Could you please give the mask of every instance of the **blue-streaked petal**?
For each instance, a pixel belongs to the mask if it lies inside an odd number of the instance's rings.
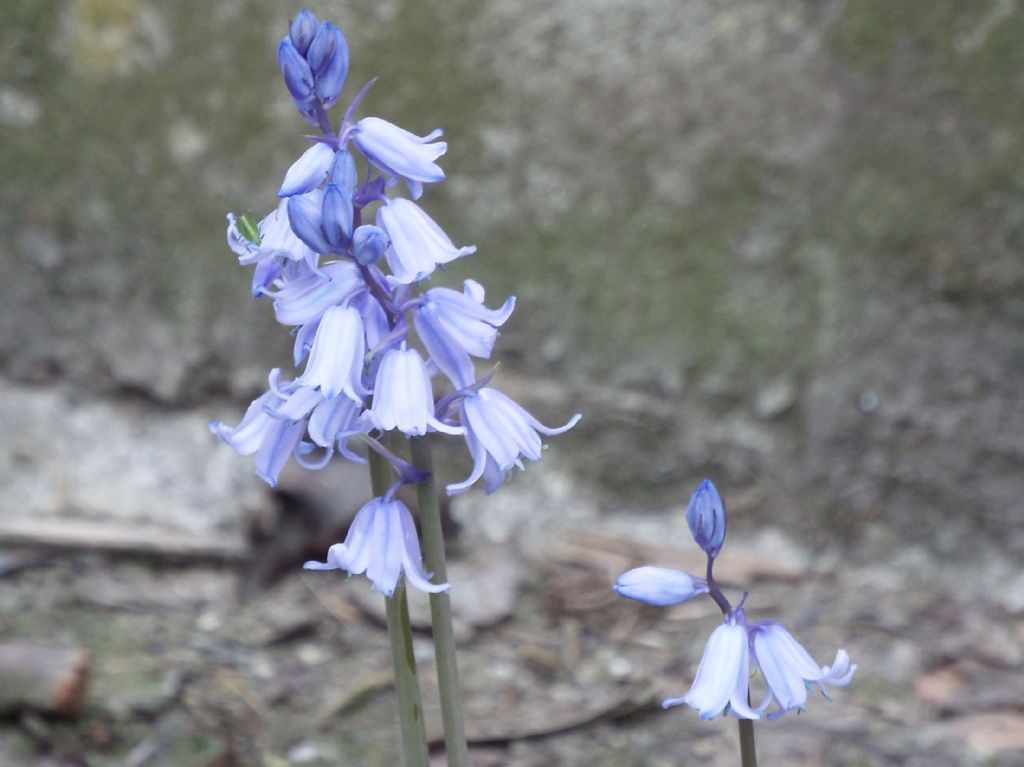
[[[361,410],[361,406],[348,396],[339,396],[323,401],[314,408],[309,418],[308,427],[309,438],[318,445],[325,447],[333,445],[337,440],[340,433],[345,432],[350,436],[350,430]]]
[[[428,427],[451,434],[462,434],[464,429],[439,422],[434,416],[434,405],[431,383],[424,363],[416,349],[392,349],[385,354],[378,368],[374,386],[373,403],[367,414],[375,427],[384,430],[398,429],[409,436],[421,436],[428,432]]]
[[[287,197],[298,194],[303,194],[319,186],[323,182],[331,168],[334,161],[334,150],[326,144],[317,142],[303,153],[290,167],[287,172],[278,193],[278,197]]]
[[[735,700],[739,685],[743,688],[744,700],[737,713],[744,718],[756,719],[760,716],[745,704],[749,663],[748,637],[746,627],[740,623],[727,622],[715,629],[708,641],[691,688],[682,699],[670,699],[663,702],[664,707],[685,703],[698,710],[701,718],[710,719],[722,713],[727,705],[736,710]]]
[[[281,398],[272,391],[267,391],[250,404],[239,424],[235,427],[230,427],[218,421],[210,421],[210,431],[231,447],[240,455],[251,455],[258,450],[267,429],[271,424],[273,419],[266,413],[266,408],[274,406],[280,402]]]
[[[340,262],[324,266],[323,274],[313,275],[293,282],[274,295],[274,312],[279,323],[286,325],[304,325],[317,319],[331,306],[341,303],[354,292],[365,286],[356,266],[352,263]]]
[[[286,421],[276,420],[268,427],[254,460],[254,467],[257,475],[272,487],[276,486],[279,474],[290,456],[297,446],[305,430],[305,423],[301,421],[290,423]]]
[[[413,311],[413,322],[418,335],[433,363],[444,373],[457,389],[467,388],[473,381],[475,376],[474,367],[468,353],[445,332],[439,319],[436,306],[426,302]]]
[[[331,399],[343,393],[358,403],[370,393],[362,384],[361,377],[365,352],[365,340],[362,322],[359,312],[355,308],[344,306],[334,306],[325,311],[320,321],[305,371],[296,381],[305,386],[319,387],[325,398]]]
[[[658,606],[679,604],[701,594],[708,593],[708,587],[705,580],[681,571],[668,568],[649,566],[643,566],[628,571],[619,577],[614,585],[614,589],[620,596]]]
[[[294,421],[305,418],[319,403],[323,401],[323,396],[314,388],[307,386],[300,386],[279,404],[265,407],[266,412],[274,418]]]

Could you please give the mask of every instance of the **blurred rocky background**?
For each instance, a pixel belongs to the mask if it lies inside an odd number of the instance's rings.
[[[723,727],[647,712],[650,691],[629,686],[662,673],[673,695],[689,681],[713,617],[678,619],[687,632],[653,672],[650,648],[671,635],[646,614],[578,598],[589,566],[593,594],[643,546],[685,538],[680,509],[699,478],[711,475],[731,503],[730,530],[747,570],[821,657],[842,642],[862,664],[862,679],[830,706],[763,736],[766,751],[792,764],[1023,764],[1024,554],[1024,2],[917,3],[910,0],[376,0],[309,4],[343,28],[351,48],[350,91],[379,74],[363,109],[419,132],[445,127],[448,182],[428,190],[422,202],[458,243],[477,243],[480,252],[437,279],[454,286],[470,275],[486,284],[494,303],[514,291],[520,304],[498,344],[502,383],[552,423],[579,409],[585,421],[495,497],[468,496],[452,506],[455,558],[469,569],[481,545],[505,568],[479,602],[508,597],[496,614],[465,616],[468,684],[481,707],[506,683],[505,704],[532,705],[517,668],[564,686],[564,698],[608,688],[605,709],[563,722],[570,736],[513,727],[479,736],[481,764],[677,764],[682,757],[734,759]],[[13,709],[0,727],[0,764],[391,764],[368,733],[390,734],[390,710],[372,673],[325,708],[312,705],[304,676],[380,633],[363,595],[345,603],[339,583],[300,577],[297,565],[343,533],[346,517],[366,496],[362,473],[289,474],[273,494],[204,429],[211,416],[233,422],[263,386],[268,368],[288,365],[290,342],[223,242],[226,211],[267,213],[284,171],[307,143],[276,69],[275,47],[297,5],[227,0],[5,0],[0,8],[0,641],[48,640],[91,650],[93,690],[77,725]],[[336,729],[334,718],[368,696],[385,724]],[[455,451],[441,461],[452,475],[469,467]],[[596,610],[625,610],[609,625],[591,619]],[[327,741],[339,732],[350,755],[345,762]],[[646,653],[630,643],[647,620]],[[565,540],[585,528],[610,538]],[[678,743],[682,726],[697,746]]]

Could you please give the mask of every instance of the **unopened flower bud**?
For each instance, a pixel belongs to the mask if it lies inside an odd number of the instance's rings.
[[[331,245],[333,250],[337,250],[347,245],[352,233],[353,211],[350,197],[345,194],[338,185],[332,182],[327,187],[323,198],[322,219],[322,229],[327,242]]]
[[[315,91],[325,107],[330,107],[336,100],[345,82],[348,68],[348,55],[347,42],[339,29],[329,22],[323,21],[310,45],[307,54],[307,60],[315,79]]]
[[[705,478],[690,499],[685,516],[696,543],[711,557],[717,556],[724,542],[727,521],[725,505],[713,483]]]
[[[369,225],[363,225],[356,229],[352,237],[352,242],[354,257],[358,263],[365,266],[373,263],[380,259],[388,245],[389,240],[385,232],[377,226]]]
[[[317,18],[312,12],[305,8],[296,15],[290,26],[289,36],[293,44],[300,54],[305,56],[313,39],[317,33],[319,25]]]
[[[281,42],[278,49],[278,63],[286,85],[297,105],[307,104],[312,99],[314,91],[314,82],[313,75],[306,61],[287,35]]]

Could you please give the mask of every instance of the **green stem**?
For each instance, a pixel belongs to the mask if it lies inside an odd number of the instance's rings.
[[[741,767],[757,767],[754,733],[754,727],[753,720],[747,719],[738,719],[741,760]]]
[[[429,754],[423,717],[423,711],[417,676],[412,644],[412,636],[404,578],[400,578],[392,597],[385,599],[388,633],[397,695],[404,756],[406,767],[429,767]],[[383,496],[390,485],[392,478],[390,466],[384,459],[371,450],[369,456],[372,490],[376,496]]]
[[[458,675],[450,596],[447,592],[430,595],[432,625],[447,757],[449,767],[468,767],[468,749],[465,735],[463,707]],[[429,478],[417,486],[425,568],[433,575],[434,582],[447,582],[447,572],[444,541],[429,439],[425,436],[412,438],[411,450],[414,467],[429,472]]]

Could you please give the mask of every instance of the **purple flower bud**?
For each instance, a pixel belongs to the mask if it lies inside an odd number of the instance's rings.
[[[721,550],[726,532],[727,520],[725,505],[713,483],[705,478],[690,499],[685,515],[695,541],[711,557],[716,557]]]
[[[288,89],[296,103],[301,109],[312,101],[314,90],[314,78],[309,66],[299,51],[287,35],[281,42],[278,49],[278,63]]]
[[[307,60],[315,79],[315,92],[326,107],[330,107],[336,100],[345,82],[348,68],[348,55],[347,42],[339,29],[328,21],[323,21],[310,45],[307,54]]]
[[[390,245],[385,254],[394,279],[398,284],[408,284],[432,274],[436,266],[475,252],[475,246],[456,247],[434,220],[414,203],[403,198],[392,198],[377,211],[377,222],[389,237]]]
[[[378,227],[373,225],[364,225],[357,228],[352,237],[352,241],[354,256],[358,263],[365,266],[376,262],[384,253],[389,243],[386,233]]]
[[[290,25],[289,36],[291,41],[300,54],[305,56],[318,30],[318,21],[316,16],[305,7],[296,16]]]
[[[292,229],[298,238],[316,253],[327,253],[332,251],[331,245],[325,236],[321,226],[323,207],[324,191],[320,189],[315,189],[307,193],[288,197],[287,208],[289,221]]]
[[[348,243],[352,234],[353,216],[353,211],[350,199],[345,196],[337,184],[331,182],[327,187],[323,198],[322,219],[322,229],[326,240],[335,251],[342,250]]]

